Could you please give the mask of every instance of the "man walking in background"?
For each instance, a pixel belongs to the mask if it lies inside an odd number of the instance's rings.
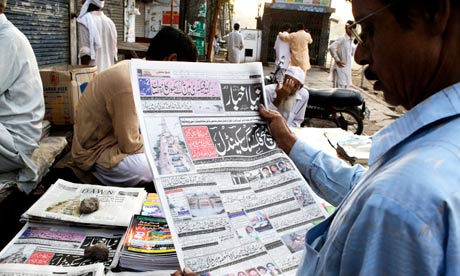
[[[355,47],[353,41],[351,30],[347,27],[353,24],[353,21],[349,20],[346,25],[345,28],[346,33],[342,36],[338,38],[330,45],[329,50],[334,61],[331,72],[332,76],[333,86],[335,88],[346,88],[352,84],[352,77],[351,73],[352,58],[354,54]],[[354,30],[357,26],[353,26]]]
[[[79,34],[78,38],[79,50],[79,57],[82,65],[97,65],[97,71],[101,72],[114,64],[117,58],[117,31],[115,25],[112,20],[103,13],[104,1],[102,0],[84,0],[80,14],[77,19]]]
[[[298,23],[296,27],[297,27],[297,31],[289,34],[286,34],[281,32],[277,35],[284,41],[288,41],[290,45],[291,59],[289,65],[293,66],[297,66],[301,68],[306,74],[311,67],[310,63],[309,50],[308,45],[312,43],[313,41],[310,34],[305,31],[305,27],[303,23]]]
[[[35,181],[37,176],[37,167],[31,159],[32,154],[38,146],[42,130],[42,121],[45,109],[42,84],[36,59],[34,52],[26,36],[13,25],[5,16],[6,0],[0,0],[0,124],[0,174],[19,170],[17,180],[23,182]]]
[[[278,82],[281,82],[283,78],[283,74],[290,63],[290,46],[289,42],[283,41],[278,34],[274,45],[275,55],[275,64],[280,64],[281,70],[279,72],[281,73],[276,76]],[[291,30],[291,25],[288,23],[284,24],[283,24],[281,33],[286,36],[288,35]],[[281,65],[280,62],[280,61],[284,62]]]
[[[242,51],[244,49],[244,45],[243,38],[242,34],[239,32],[240,26],[237,22],[234,25],[234,31],[230,33],[227,37],[227,60],[232,63],[240,63]]]

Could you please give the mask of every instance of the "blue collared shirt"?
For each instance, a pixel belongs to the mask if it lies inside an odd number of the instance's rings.
[[[309,231],[306,237],[306,248],[303,259],[298,271],[299,275],[460,275],[460,82],[437,93],[415,107],[402,117],[373,136],[373,142],[367,171],[361,166],[346,166],[338,160],[298,140],[292,149],[290,156],[316,193],[328,201],[339,206],[333,215]]]

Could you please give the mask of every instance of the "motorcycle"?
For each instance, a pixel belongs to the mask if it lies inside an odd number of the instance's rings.
[[[306,86],[304,87],[309,93],[309,98],[302,126],[338,127],[358,135],[362,134],[364,126],[363,122],[364,118],[370,116],[370,112],[366,106],[363,96],[358,91],[351,89],[338,88],[322,89],[314,89]],[[283,57],[276,65],[275,70],[265,77],[265,85],[279,83],[282,79],[285,69],[280,67],[284,62]]]

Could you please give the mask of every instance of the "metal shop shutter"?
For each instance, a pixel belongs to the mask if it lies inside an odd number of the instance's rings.
[[[109,17],[113,21],[116,26],[118,36],[117,40],[119,41],[123,41],[124,39],[124,0],[112,0],[108,1],[104,1],[106,2],[103,9],[104,14]],[[81,0],[77,0],[77,17],[80,13],[82,5]]]
[[[19,29],[24,33],[29,40],[34,50],[39,66],[69,64],[70,60],[70,34],[69,29],[70,25],[69,12],[69,0],[57,0],[43,1],[39,0],[19,1],[8,0],[5,15]]]

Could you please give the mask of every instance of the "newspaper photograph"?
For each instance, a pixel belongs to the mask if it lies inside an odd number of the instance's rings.
[[[76,267],[62,267],[50,266],[27,264],[0,264],[0,275],[5,276],[51,276],[55,275],[76,276],[104,276],[104,266],[101,264],[93,264],[84,266]]]
[[[163,62],[131,60],[131,77],[135,101],[146,153],[154,175],[154,182],[169,225],[181,267],[189,267],[199,275],[294,275],[303,255],[305,232],[328,215],[300,173],[286,154],[278,148],[265,122],[258,115],[259,105],[265,103],[262,67],[260,63],[226,64]]]
[[[143,203],[148,193],[142,188],[125,188],[109,186],[104,186],[88,184],[78,184],[58,179],[38,200],[25,214],[25,218],[30,220],[47,221],[62,221],[80,224],[98,225],[102,225],[124,227],[128,226],[134,214],[138,214],[142,208]],[[80,206],[85,199],[93,199],[98,202],[98,206],[97,210],[91,213],[81,213]]]
[[[107,267],[115,267],[118,262],[118,253],[120,249],[125,229],[109,229],[68,226],[37,223],[27,223],[15,237],[0,253],[0,264],[10,263],[55,266],[83,266],[97,262],[84,256],[85,249],[102,242],[107,248],[109,252],[107,260],[101,264]]]

